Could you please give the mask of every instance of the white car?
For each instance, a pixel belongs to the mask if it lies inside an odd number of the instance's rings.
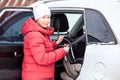
[[[73,53],[78,59],[78,57],[83,58],[83,63],[80,70],[78,75],[76,76],[74,76],[74,72],[69,72],[72,70],[68,68],[71,67],[69,66],[77,63],[72,63],[68,65],[66,61],[66,63],[67,65],[64,64],[66,68],[66,71],[69,76],[73,78],[74,79],[66,79],[69,80],[113,80],[120,80],[120,36],[120,1],[118,0],[68,0],[64,1],[56,1],[48,3],[46,3],[51,9],[54,15],[55,14],[64,14],[67,16],[68,22],[69,27],[73,27],[72,28],[69,32],[68,30],[68,37],[74,39],[73,42],[75,41],[75,38],[82,37],[80,36],[85,35],[85,40],[82,41],[84,41],[86,45],[85,46],[80,44],[81,41],[74,45],[78,46],[74,49]],[[69,78],[65,76],[67,75],[62,75],[63,80],[67,80],[64,78]],[[65,24],[64,22],[63,25]]]
[[[57,1],[45,1],[45,4],[48,5],[52,12],[51,21],[50,25],[54,27],[55,29],[55,34],[51,36],[51,39],[55,39],[56,40],[58,36],[62,34],[66,34],[67,36],[59,47],[63,46],[64,43],[68,43],[71,47],[69,52],[64,59],[61,60],[56,63],[55,72],[55,80],[109,80],[120,80],[120,48],[120,1],[118,0],[63,0],[59,0]],[[0,77],[1,79],[10,80],[20,80],[20,76],[23,53],[22,49],[23,39],[23,35],[20,34],[21,27],[24,21],[29,17],[33,17],[32,10],[31,6],[34,6],[39,3],[44,3],[40,1],[37,2],[28,7],[8,7],[1,10],[0,11],[0,65],[4,65],[0,67],[0,71],[4,72],[6,76],[2,76],[2,78],[0,73]],[[10,71],[11,74],[9,76],[7,75]],[[17,74],[15,75],[13,77],[13,74]],[[15,65],[15,64],[19,64],[20,65]],[[2,56],[7,56],[5,57]],[[8,65],[9,62],[9,67]]]

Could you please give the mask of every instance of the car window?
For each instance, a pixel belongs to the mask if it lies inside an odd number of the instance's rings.
[[[69,25],[70,29],[69,27],[69,33],[72,37],[76,38],[79,37],[84,34],[85,30],[84,23],[84,19],[83,15],[85,14],[81,13],[73,13],[75,14],[72,13],[70,14],[69,15],[68,19]]]
[[[21,34],[21,28],[23,24],[26,20],[27,19],[29,18],[27,17],[32,17],[32,12],[27,12],[23,11],[25,12],[17,11],[6,11],[2,16],[0,19],[0,21],[3,20],[0,24],[0,31],[1,29],[0,36],[0,40],[15,41],[17,41],[22,40],[23,42],[23,38]]]
[[[113,34],[112,29],[111,31],[110,27],[107,22],[103,15],[98,12],[99,11],[88,9],[86,9],[86,17],[85,15],[86,19],[86,25],[88,36],[88,42],[98,42],[107,43],[111,42],[116,43],[116,40],[114,35]]]
[[[69,30],[67,31],[71,31],[71,30],[78,20],[82,15],[83,14],[76,14],[70,13],[72,14],[69,13],[67,13],[65,14],[68,20],[69,26]]]

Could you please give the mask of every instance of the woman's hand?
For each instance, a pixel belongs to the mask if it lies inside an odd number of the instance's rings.
[[[60,35],[57,41],[56,42],[58,46],[63,40],[65,36],[66,35]],[[67,54],[69,52],[69,48],[70,48],[69,44],[64,44],[63,48]]]
[[[64,47],[63,48],[67,54],[69,52],[69,48],[70,48],[69,44],[64,44]]]
[[[65,36],[66,35],[60,35],[57,41],[56,42],[58,46],[63,40]]]

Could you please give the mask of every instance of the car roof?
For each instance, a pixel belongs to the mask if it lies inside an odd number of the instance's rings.
[[[79,8],[84,9],[93,9],[101,13],[105,18],[111,27],[115,35],[116,35],[120,36],[120,30],[119,32],[120,28],[120,21],[119,23],[120,19],[120,1],[118,0],[104,0],[106,1],[102,0],[60,0],[58,1],[54,1],[46,3],[49,7],[53,9],[54,8],[65,8],[63,9],[68,8],[72,8],[70,9],[74,8],[79,9]]]

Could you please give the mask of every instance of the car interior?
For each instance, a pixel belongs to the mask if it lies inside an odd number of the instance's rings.
[[[51,26],[55,26],[54,29],[55,27],[55,31],[56,31],[58,36],[62,34],[59,33],[64,32],[66,32],[66,36],[63,41],[58,47],[59,49],[59,47],[63,47],[63,44],[67,43],[68,44],[71,46],[69,53],[67,53],[67,54],[63,60],[62,60],[59,61],[55,63],[57,64],[59,62],[59,64],[56,66],[61,65],[62,65],[64,66],[61,66],[62,69],[63,67],[63,70],[62,70],[58,72],[58,71],[60,67],[58,67],[56,67],[56,68],[55,72],[56,70],[55,76],[57,72],[57,74],[59,74],[61,79],[64,80],[74,80],[77,76],[79,73],[82,66],[84,53],[85,51],[85,47],[86,45],[84,41],[81,40],[85,40],[85,35],[82,34],[82,36],[79,36],[81,37],[75,40],[72,38],[68,32],[69,26],[67,18],[65,14],[64,13],[62,14],[56,14],[52,15],[52,17]],[[60,64],[60,61],[61,61],[61,63],[62,64]],[[83,31],[82,29],[81,31]]]

